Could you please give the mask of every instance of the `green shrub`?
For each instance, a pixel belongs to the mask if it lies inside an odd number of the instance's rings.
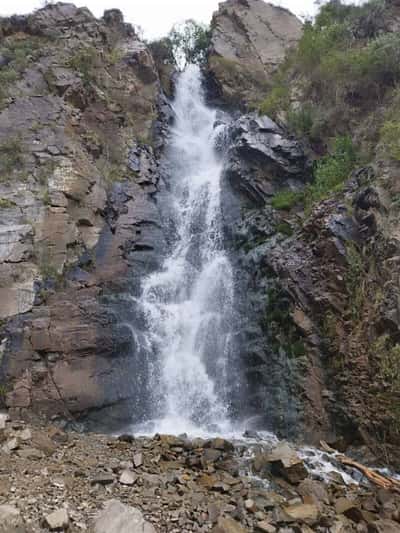
[[[387,120],[381,129],[381,140],[383,144],[384,148],[391,157],[396,160],[400,162],[400,120]]]
[[[371,355],[376,359],[378,359],[380,368],[379,369],[381,377],[389,383],[393,391],[400,392],[400,344],[393,344],[390,339],[389,335],[382,335],[376,339],[371,348]]]
[[[7,209],[16,206],[15,202],[5,198],[0,198],[0,209]]]
[[[287,109],[290,101],[289,91],[287,87],[277,86],[272,88],[267,97],[263,100],[259,106],[259,112],[263,115],[267,115],[275,119],[280,110],[281,111]]]
[[[281,222],[277,224],[276,229],[277,232],[288,237],[291,237],[293,234],[293,230],[291,226],[286,222]]]
[[[0,182],[8,179],[10,173],[16,170],[20,170],[23,160],[23,154],[22,145],[20,137],[16,136],[15,137],[11,137],[1,144],[0,145]]]
[[[314,170],[314,182],[306,187],[303,191],[299,192],[293,191],[289,189],[284,189],[275,194],[271,202],[272,207],[279,210],[288,210],[298,204],[303,203],[308,212],[316,202],[326,199],[333,193],[341,190],[346,180],[357,165],[359,159],[352,141],[349,136],[340,136],[335,139],[333,147],[332,153],[325,156],[318,161]]]
[[[301,202],[303,197],[303,193],[290,190],[291,189],[283,189],[274,195],[271,202],[272,207],[279,210],[289,210],[297,204]]]
[[[86,46],[76,51],[70,58],[68,62],[68,66],[79,72],[85,85],[89,85],[93,82],[94,76],[94,71],[98,64],[100,59],[100,55],[96,48],[92,46]]]
[[[297,109],[290,108],[287,114],[287,124],[290,130],[294,131],[298,136],[311,136],[312,132],[313,132],[314,122],[315,119],[313,110],[310,105],[306,105],[302,107]]]
[[[305,199],[306,207],[310,207],[316,202],[327,198],[332,192],[336,192],[341,190],[345,181],[354,169],[358,161],[358,157],[352,141],[349,136],[340,136],[335,139],[332,153],[325,156],[317,163],[314,172],[314,182],[306,188],[305,195]]]
[[[348,243],[346,247],[347,270],[346,273],[346,285],[349,301],[349,305],[351,316],[354,321],[359,321],[364,300],[364,289],[363,285],[364,273],[364,263],[362,255],[354,243]]]

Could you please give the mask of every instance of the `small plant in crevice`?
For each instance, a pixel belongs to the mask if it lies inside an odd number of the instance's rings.
[[[95,71],[100,61],[100,53],[95,47],[91,46],[85,46],[75,51],[69,59],[67,65],[71,68],[77,71],[81,76],[83,82],[86,87],[90,86],[93,82],[95,78]]]
[[[21,78],[24,72],[30,63],[38,59],[43,51],[46,40],[40,37],[34,37],[32,36],[26,37],[21,33],[4,38],[0,44],[0,53],[7,62],[0,70],[0,109],[3,107],[6,101],[11,95],[11,87],[17,80]]]
[[[379,367],[379,372],[381,376],[389,385],[392,391],[395,392],[400,393],[400,343],[393,343],[389,335],[385,334],[377,338],[371,347],[370,351],[373,358],[378,361]]]
[[[309,213],[314,204],[318,202],[326,199],[332,194],[342,190],[346,180],[347,180],[359,161],[359,157],[351,139],[349,136],[341,136],[334,139],[332,151],[317,162],[313,172],[314,180],[301,191],[293,191],[289,189],[283,189],[275,194],[271,202],[272,207],[279,210],[289,210],[295,206],[301,204],[305,207],[306,213]]]
[[[0,383],[0,406],[3,407],[6,405],[6,399],[7,395],[10,391],[10,386],[4,383]]]
[[[290,311],[291,306],[290,301],[285,291],[277,285],[269,286],[267,294],[267,303],[264,317],[262,322],[263,328],[271,339],[273,348],[276,350],[283,349],[289,358],[300,362],[306,357],[308,352],[304,339],[293,320]]]
[[[303,192],[295,191],[288,189],[283,189],[277,193],[272,197],[271,203],[272,207],[278,210],[288,210],[298,204],[302,202],[304,196]]]
[[[357,321],[360,319],[365,295],[365,272],[364,261],[362,255],[355,244],[351,242],[347,244],[346,248],[347,270],[345,279],[349,302],[349,309],[352,320]]]
[[[292,237],[294,232],[292,227],[289,223],[282,221],[283,222],[279,222],[276,226],[276,231],[281,234],[287,237]]]
[[[16,135],[8,138],[0,144],[0,181],[7,181],[15,171],[21,170],[23,163],[23,147],[20,136]]]
[[[8,209],[16,206],[17,204],[14,202],[6,198],[0,198],[0,209]]]

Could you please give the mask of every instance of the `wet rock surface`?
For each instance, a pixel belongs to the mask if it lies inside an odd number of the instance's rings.
[[[13,85],[3,87],[0,106],[0,381],[6,384],[2,400],[17,416],[58,415],[68,419],[92,412],[101,420],[100,409],[106,408],[111,426],[126,416],[125,403],[135,392],[135,378],[127,383],[123,376],[134,373],[135,361],[132,333],[121,325],[132,312],[132,306],[124,298],[126,286],[133,287],[139,276],[154,267],[166,244],[153,194],[159,189],[159,171],[156,153],[151,144],[153,128],[162,129],[157,118],[162,99],[157,71],[150,53],[118,10],[109,10],[99,21],[85,8],[78,8],[71,4],[56,4],[37,10],[32,15],[0,19],[0,31],[6,51],[12,57],[22,48],[29,50],[23,64],[12,62],[1,67],[18,69],[18,78]],[[165,116],[167,106],[164,100],[161,116]]]
[[[190,439],[186,436],[119,437],[91,434],[66,433],[55,427],[28,427],[22,422],[12,421],[0,433],[3,444],[16,439],[17,448],[0,450],[0,532],[90,531],[96,533],[212,532],[217,533],[270,532],[305,533],[311,531],[330,533],[336,532],[398,531],[400,527],[398,509],[399,495],[381,489],[377,490],[364,481],[356,484],[351,471],[342,474],[348,476],[347,485],[331,463],[332,472],[323,479],[310,472],[310,457],[303,462],[292,447],[287,444],[278,445],[261,440],[230,442],[223,439]],[[293,461],[303,465],[306,477],[300,483],[283,476],[284,470],[277,471],[273,464],[279,455],[290,470]],[[271,466],[265,468],[261,478],[256,469],[260,453]],[[210,457],[209,451],[219,452],[219,456]],[[134,462],[139,454],[142,462]],[[24,453],[35,449],[37,454]],[[290,454],[290,463],[285,462]]]

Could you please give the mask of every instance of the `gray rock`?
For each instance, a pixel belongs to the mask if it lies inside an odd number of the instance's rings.
[[[101,473],[92,478],[91,483],[93,485],[97,484],[102,485],[107,485],[112,484],[115,480],[114,476],[112,474],[102,473]]]
[[[6,424],[9,419],[9,418],[8,414],[4,413],[0,413],[0,430],[4,429],[6,428]],[[1,350],[0,352],[0,360],[1,358]]]
[[[143,454],[141,453],[135,453],[133,457],[133,461],[135,468],[138,468],[142,466],[143,464]]]
[[[5,443],[2,448],[3,452],[8,454],[15,450],[17,450],[19,447],[19,442],[17,438],[12,438]]]
[[[156,533],[156,531],[152,525],[145,520],[140,510],[123,504],[117,500],[111,500],[106,502],[103,510],[99,513],[94,522],[93,533]]]
[[[287,443],[281,443],[269,454],[265,456],[266,462],[271,464],[272,471],[288,480],[291,483],[296,484],[305,479],[309,475],[302,460],[298,456],[294,449],[290,447]]]
[[[13,532],[15,529],[23,526],[23,521],[19,509],[12,505],[4,504],[0,506],[0,533],[6,533]]]
[[[302,23],[292,14],[286,10],[272,5],[260,0],[229,0],[220,4],[219,10],[214,14],[212,25],[211,51],[209,61],[210,70],[224,99],[236,103],[260,100],[265,92],[266,84],[277,67],[283,61],[287,49],[295,44],[301,36],[302,30]]]
[[[241,117],[230,125],[229,130],[230,141],[225,172],[233,188],[242,194],[255,205],[263,205],[268,197],[272,195],[277,188],[289,185],[295,180],[300,182],[304,181],[307,171],[307,161],[301,144],[297,141],[288,139],[280,128],[267,117],[260,117],[255,114],[249,114]]]
[[[124,470],[121,475],[119,481],[121,484],[131,486],[135,484],[138,478],[138,476],[133,472],[129,470]]]
[[[69,524],[69,517],[67,511],[64,509],[59,509],[49,514],[44,517],[44,521],[47,527],[52,531],[60,530],[64,530],[68,528]]]

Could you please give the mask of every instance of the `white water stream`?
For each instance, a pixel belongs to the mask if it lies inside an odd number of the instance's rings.
[[[227,367],[229,360],[231,337],[231,316],[233,305],[233,277],[231,265],[224,251],[221,222],[220,182],[223,165],[215,149],[215,111],[208,108],[204,102],[201,84],[201,74],[198,67],[190,66],[179,76],[173,108],[175,115],[168,152],[169,184],[174,204],[172,209],[173,225],[177,234],[171,252],[165,260],[161,270],[150,275],[143,281],[141,303],[147,325],[146,344],[154,355],[153,370],[150,377],[153,405],[152,419],[147,427],[163,433],[197,433],[215,431],[225,434],[229,426],[229,395],[227,389]]]
[[[245,445],[248,458],[261,446],[272,447],[279,441],[272,433],[260,432],[256,439],[243,438],[243,431],[248,428],[231,419],[231,405],[235,389],[229,383],[229,377],[235,370],[232,360],[234,290],[232,266],[224,249],[221,206],[221,181],[223,162],[216,149],[221,130],[215,127],[217,113],[204,103],[200,69],[190,65],[179,77],[173,108],[175,115],[167,154],[168,182],[170,190],[172,226],[176,232],[171,249],[160,270],[153,273],[143,280],[141,297],[138,301],[145,320],[145,328],[140,340],[131,328],[137,343],[146,355],[150,368],[146,388],[151,400],[151,405],[142,422],[132,428],[135,434],[187,434],[191,436],[207,437],[219,435]],[[347,484],[356,480],[335,464],[321,451],[307,447],[297,449],[311,473],[327,480],[332,473],[340,473]],[[239,376],[235,376],[237,393],[240,387]]]

